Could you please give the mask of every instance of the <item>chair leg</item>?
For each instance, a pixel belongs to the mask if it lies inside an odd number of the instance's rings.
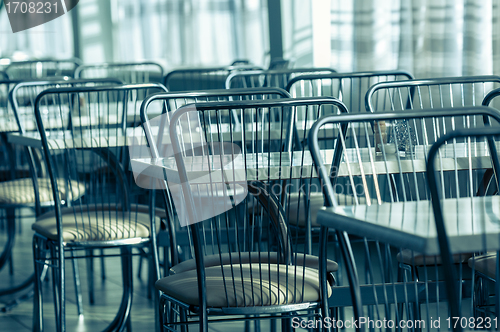
[[[77,306],[77,312],[79,316],[83,315],[83,304],[81,286],[81,282],[79,270],[78,261],[74,259],[74,256],[73,251],[71,251],[72,263],[74,281],[75,289],[76,302]]]
[[[65,269],[64,250],[61,244],[56,243],[48,242],[50,250],[51,260],[55,266],[53,267],[52,272],[52,278],[53,296],[55,313],[56,325],[56,330],[62,332],[66,331],[65,320]]]
[[[101,267],[101,276],[102,280],[105,280],[106,278],[105,266],[104,257],[104,252],[102,248],[100,251],[101,259],[100,258]]]
[[[284,332],[290,332],[292,331],[291,324],[291,320],[289,314],[282,314],[281,319],[281,325],[282,327],[281,331]]]
[[[87,269],[87,277],[88,287],[89,301],[90,305],[95,303],[94,292],[94,267],[93,260],[94,262],[93,255],[93,250],[86,250],[86,254],[87,258],[86,257]]]
[[[41,259],[40,251],[42,251],[43,247],[42,240],[38,237],[34,235],[32,244],[33,250],[34,272],[34,290],[33,313],[33,332],[43,331],[43,306],[42,287],[41,283],[42,273],[44,263]]]
[[[110,324],[104,331],[122,331],[126,328],[131,332],[131,324],[130,317],[133,295],[133,280],[132,261],[131,248],[127,247],[122,247],[121,250],[122,277],[123,287],[123,291],[121,303],[117,313],[114,319]]]
[[[187,315],[185,310],[181,308],[179,308],[180,317],[180,321],[183,322],[187,322]],[[181,325],[181,332],[187,332],[187,329],[188,331],[187,325]]]
[[[0,256],[0,271],[9,260],[11,260],[12,250],[14,246],[16,233],[15,228],[16,230],[15,223],[15,209],[10,208],[6,210],[6,223],[7,237],[7,241],[4,247],[4,249]]]

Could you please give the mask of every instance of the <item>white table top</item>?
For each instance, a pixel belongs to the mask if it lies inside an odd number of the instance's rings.
[[[71,131],[47,131],[48,143],[51,148],[55,149],[68,148],[72,147],[77,148],[101,147],[102,148],[127,146],[132,144],[134,138],[145,140],[143,130],[140,126],[135,128],[127,128],[125,132],[120,129],[113,128],[97,130],[95,129],[90,130],[88,129],[80,131],[74,130],[79,133],[78,137],[73,137]],[[37,148],[41,148],[41,138],[38,132],[31,131],[23,134],[17,133],[11,133],[7,134],[8,142],[15,144]]]
[[[99,121],[103,123],[116,124],[120,123],[123,112],[123,102],[118,102],[110,105],[102,104],[98,105],[94,103],[81,108],[82,115],[72,115],[72,121],[75,126],[81,125],[84,126],[90,124],[90,117],[92,117],[92,123]],[[37,129],[34,113],[34,108],[31,106],[21,106],[18,111],[24,131],[31,131]],[[3,109],[0,113],[0,132],[11,132],[19,130],[12,109],[7,111]],[[136,123],[141,122],[140,115],[140,110],[141,102],[129,102],[127,105],[127,123]],[[161,105],[155,105],[149,112],[150,116],[161,115]],[[65,117],[69,113],[69,109],[68,105],[57,106],[57,112],[61,112]],[[42,114],[48,114],[48,112],[54,112],[55,108],[51,107],[47,107],[42,105],[41,110]],[[78,107],[72,111],[79,112]],[[109,112],[106,107],[110,107]],[[104,110],[99,113],[99,109]]]
[[[193,183],[206,183],[201,182],[210,171],[214,174],[210,179],[213,183],[221,181],[232,181],[234,172],[240,180],[243,171],[248,181],[260,180],[264,181],[282,179],[316,177],[316,172],[313,166],[312,158],[309,151],[296,151],[292,153],[281,152],[263,153],[258,154],[248,153],[231,161],[231,155],[224,155],[221,161],[221,156],[208,160],[207,156],[185,157],[184,161],[189,181]],[[378,174],[413,173],[411,172],[421,173],[426,171],[426,154],[430,146],[416,146],[414,155],[395,153],[386,153],[386,159],[380,152],[376,153],[374,148],[348,149],[343,155],[337,176],[353,176]],[[469,165],[474,169],[482,169],[492,167],[487,146],[483,141],[471,145],[470,154],[465,143],[449,144],[441,150],[441,158],[436,159],[440,169],[447,171],[465,169],[469,169]],[[146,175],[156,178],[163,179],[165,174],[170,175],[169,182],[177,177],[177,166],[174,157],[153,159],[155,158],[132,159],[133,168],[140,169]],[[321,150],[322,159],[328,170],[333,157],[333,149]]]
[[[413,201],[409,202],[385,203],[378,205],[340,206],[336,208],[323,208],[318,213],[317,220],[319,224],[347,232],[349,234],[365,237],[398,247],[410,249],[429,255],[436,255],[440,253],[438,244],[433,212],[430,201]],[[448,199],[442,201],[446,229],[452,253],[458,253],[477,252],[485,250],[500,250],[500,196],[487,196],[470,198]]]

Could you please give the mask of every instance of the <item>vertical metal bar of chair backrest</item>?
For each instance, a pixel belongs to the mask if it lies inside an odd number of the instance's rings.
[[[139,62],[135,63],[114,63],[94,64],[82,65],[76,68],[75,75],[76,78],[106,78],[110,77],[119,79],[128,84],[143,83],[152,83],[161,82],[163,78],[163,68],[160,64],[153,62]]]

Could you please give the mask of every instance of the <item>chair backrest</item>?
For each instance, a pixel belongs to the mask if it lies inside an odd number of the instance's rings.
[[[475,106],[479,106],[489,91],[500,86],[500,76],[488,75],[483,76],[473,76],[421,79],[393,82],[383,82],[373,85],[366,94],[366,110],[370,112],[397,110],[416,110],[421,109]]]
[[[181,107],[168,117],[149,123],[152,128],[161,125],[165,130],[165,137],[160,140],[154,135],[148,134],[153,157],[160,157],[175,173],[168,172],[165,179],[171,192],[176,196],[174,203],[181,222],[189,226],[191,257],[196,257],[196,268],[208,275],[212,273],[222,275],[226,278],[226,288],[221,290],[222,306],[293,304],[318,301],[319,297],[304,276],[311,272],[310,278],[318,278],[316,273],[307,262],[307,255],[298,232],[293,232],[280,205],[281,190],[284,184],[296,179],[311,179],[312,167],[302,167],[306,154],[301,151],[294,151],[288,148],[286,143],[291,137],[291,126],[297,108],[306,108],[319,116],[334,109],[336,115],[340,109],[345,112],[345,105],[332,98],[289,99],[236,101],[198,103]],[[262,278],[262,274],[271,275],[272,282],[278,282],[277,278],[290,278],[291,282],[280,286],[283,295],[271,296],[263,284],[269,281],[251,285],[260,296],[236,299],[233,289],[246,283],[251,277]],[[233,109],[239,117],[243,128],[249,128],[238,135],[220,119],[230,119]],[[210,170],[207,176],[192,178],[191,172],[198,168]],[[213,214],[218,205],[225,205],[221,214]],[[167,150],[155,144],[160,141],[172,150],[162,154]],[[311,289],[314,295],[310,298],[303,292],[304,288]],[[201,287],[205,286],[204,281],[198,279]]]
[[[160,64],[153,62],[139,62],[135,63],[111,63],[80,65],[75,72],[75,78],[116,78],[127,84],[144,83],[161,83],[163,79],[163,69]]]
[[[189,91],[213,89],[225,89],[224,85],[227,77],[232,71],[257,70],[261,68],[253,66],[239,66],[212,67],[206,68],[189,68],[173,70],[164,77],[164,85],[167,87],[168,91]]]
[[[365,112],[364,98],[366,93],[372,85],[380,82],[393,81],[401,81],[408,80],[413,78],[411,74],[405,71],[397,70],[393,71],[358,72],[311,75],[301,75],[291,80],[285,89],[294,97],[329,96],[340,99],[346,105],[351,113],[356,113]]]
[[[259,70],[236,72],[231,73],[227,78],[225,84],[226,89],[235,88],[269,87],[274,87],[285,88],[290,80],[295,77],[300,75],[321,74],[328,74],[335,73],[335,70],[328,68],[294,68],[292,69]]]
[[[8,77],[7,73],[3,72],[5,71],[0,71],[0,78],[1,80],[5,80],[9,78]]]
[[[50,178],[55,202],[59,241],[63,237],[62,220],[70,226],[80,229],[70,241],[116,240],[135,238],[140,242],[146,233],[141,223],[149,227],[149,221],[140,219],[139,214],[130,207],[133,192],[129,167],[128,146],[135,136],[143,137],[142,128],[127,128],[127,117],[139,112],[139,103],[149,94],[164,90],[162,84],[149,84],[61,88],[44,90],[37,97],[35,103],[35,114],[45,161]],[[58,194],[63,188],[65,192],[72,193],[70,202],[63,200]],[[65,212],[60,208],[67,204],[71,216],[62,217]]]
[[[484,116],[495,124],[499,123],[500,118],[496,110],[485,107],[466,107],[464,108],[443,108],[439,112],[429,109],[389,113],[357,114],[326,117],[315,123],[309,134],[309,144],[314,161],[321,177],[323,190],[327,194],[328,206],[338,206],[334,193],[351,193],[357,197],[355,204],[359,204],[360,197],[368,205],[375,203],[426,200],[430,199],[427,184],[424,176],[428,152],[433,143],[446,133],[444,129],[447,123],[456,123],[465,117]],[[474,168],[476,172],[472,178],[463,164],[468,165],[466,146],[461,142],[455,146],[450,146],[450,150],[444,158],[448,158],[445,162],[448,172],[444,177],[447,183],[441,188],[443,197],[456,197],[476,195],[483,184],[481,179],[486,170]],[[338,138],[342,148],[329,157],[318,146],[320,129],[326,125],[334,126],[339,130],[342,125],[346,126],[340,133]],[[415,138],[410,140],[406,151],[398,151],[400,136],[394,131],[398,128],[395,124],[403,122],[407,123],[407,133]],[[375,149],[376,135],[381,141],[382,132],[375,130],[378,122],[384,122],[389,134],[394,136],[393,142],[379,145],[379,151]],[[491,152],[490,145],[482,146],[478,154]],[[468,128],[480,128],[483,124],[470,122]],[[355,146],[347,147],[345,142],[349,135]],[[453,159],[460,159],[456,163]],[[326,155],[330,160],[325,160]]]
[[[55,76],[67,76],[74,77],[75,70],[81,63],[81,61],[77,59],[53,60],[46,59],[48,60],[35,60],[27,61],[11,62],[4,70],[11,79],[41,78]]]
[[[116,79],[65,79],[63,80],[55,79],[47,80],[25,81],[17,83],[13,86],[9,93],[9,101],[12,106],[16,121],[17,128],[13,131],[19,130],[20,132],[31,131],[36,131],[36,122],[34,118],[35,101],[38,94],[47,89],[54,88],[79,87],[87,87],[107,85],[115,85],[122,84],[122,82]],[[46,114],[47,117],[56,116],[53,114]]]
[[[169,92],[155,96],[149,99],[148,103],[148,107],[144,109],[142,121],[147,123],[150,118],[159,115],[158,110],[161,110],[161,114],[171,112],[187,104],[193,103],[221,101],[265,99],[288,98],[289,94],[284,90],[277,88],[253,88],[249,89],[231,89],[233,90],[222,89],[204,90],[184,92]],[[237,116],[233,116],[234,122],[239,125]]]

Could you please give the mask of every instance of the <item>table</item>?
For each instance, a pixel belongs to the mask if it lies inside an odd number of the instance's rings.
[[[81,107],[81,114],[77,114],[78,107],[73,108],[74,114],[72,117],[73,126],[88,126],[91,122],[95,123],[98,121],[112,125],[121,123],[122,119],[123,111],[124,106],[122,102],[117,102],[112,105],[112,109],[108,104],[100,104],[92,103],[86,106]],[[33,106],[20,106],[18,110],[19,117],[25,131],[35,131],[37,130]],[[19,130],[13,111],[10,109],[0,112],[0,132],[13,132]],[[136,102],[130,101],[125,106],[127,109],[127,124],[136,124],[140,122],[139,110],[142,102]],[[69,105],[57,105],[57,112],[60,112],[69,118]],[[154,105],[150,111],[151,116],[156,116],[162,113],[161,105]],[[45,105],[41,105],[41,112],[47,112],[55,110]],[[61,127],[61,125],[55,124],[53,128]],[[100,109],[106,110],[99,113]]]
[[[209,163],[208,158],[203,156],[185,157],[184,161],[189,182],[193,184],[207,183],[207,172],[213,173],[210,182],[233,181],[240,178],[243,171],[246,175],[247,181],[264,181],[305,177],[317,177],[311,156],[309,151],[295,151],[293,152],[249,153],[239,156],[232,161],[232,155],[223,155],[222,158],[212,156]],[[426,171],[426,156],[430,146],[419,145],[415,147],[413,155],[397,153],[386,153],[385,158],[381,152],[376,153],[375,148],[347,149],[343,154],[338,172],[339,177],[380,174],[417,173],[422,173]],[[447,171],[469,169],[469,165],[474,169],[492,168],[487,144],[483,142],[472,143],[470,152],[466,143],[448,144],[441,152],[441,158],[436,161],[440,163],[440,169]],[[163,179],[166,174],[170,181],[176,182],[178,171],[174,156],[165,158],[145,158],[131,159],[132,167],[145,175],[155,178]],[[333,157],[334,149],[325,149],[320,152],[325,165],[329,170]],[[500,149],[499,142],[496,147]]]
[[[145,145],[145,139],[143,134],[143,130],[141,127],[128,128],[124,131],[118,128],[100,129],[85,129],[81,130],[75,129],[74,132],[80,134],[75,138],[70,130],[61,131],[46,131],[49,146],[53,149],[75,148],[80,149],[100,147],[107,148],[118,147],[122,147],[132,143],[134,139],[140,139]],[[7,138],[9,143],[36,148],[42,148],[42,144],[39,132],[30,131],[23,134],[19,133],[8,133]]]
[[[410,249],[428,255],[439,255],[440,251],[438,243],[433,211],[430,201],[424,200],[381,204],[368,206],[364,205],[352,206],[324,207],[318,212],[317,221],[321,225],[344,231],[350,234],[365,237],[402,248]],[[442,200],[446,230],[450,243],[451,253],[466,253],[500,249],[500,196],[482,196],[478,197],[457,198]],[[482,243],[487,242],[487,249]]]

